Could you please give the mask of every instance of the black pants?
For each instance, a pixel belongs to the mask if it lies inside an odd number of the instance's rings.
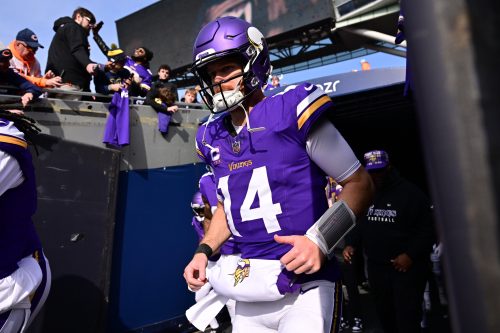
[[[414,262],[413,266],[405,273],[396,271],[391,264],[379,264],[368,261],[368,277],[377,312],[381,323],[385,333],[421,333],[420,323],[422,318],[422,303],[426,280],[430,268],[428,262]]]
[[[354,318],[361,318],[361,305],[359,292],[358,287],[359,282],[357,276],[357,260],[359,256],[355,255],[353,259],[352,263],[345,263],[343,260],[340,262],[340,266],[342,275],[342,283],[346,286],[348,297],[348,302],[347,302],[343,312],[343,317],[350,322],[352,322]]]

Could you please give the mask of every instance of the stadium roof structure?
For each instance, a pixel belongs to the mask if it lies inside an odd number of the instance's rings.
[[[150,65],[153,69],[166,62],[172,67],[170,78],[181,88],[196,85],[196,80],[189,70],[192,56],[192,43],[201,27],[216,17],[230,15],[243,18],[258,27],[267,38],[274,74],[285,74],[365,56],[377,52],[383,52],[406,57],[405,44],[399,45],[394,44],[400,8],[398,0],[285,0],[279,3],[284,7],[275,8],[277,4],[273,2],[260,2],[252,0],[227,1],[215,0],[201,2],[194,0],[175,1],[171,0],[163,0],[121,19],[116,22],[120,46],[129,54],[135,47],[148,46],[156,53]],[[168,21],[159,13],[169,15]],[[170,15],[173,11],[177,15]]]
[[[374,9],[369,8],[356,15],[350,15],[345,18],[337,17],[322,20],[309,25],[274,36],[267,39],[273,68],[273,74],[285,74],[317,67],[361,57],[378,52],[382,52],[406,58],[406,44],[396,45],[394,41],[397,29],[396,27],[399,15],[399,3],[392,1],[383,1],[385,5]],[[196,84],[195,79],[189,71],[189,65],[173,69],[173,77],[179,87],[191,86]]]

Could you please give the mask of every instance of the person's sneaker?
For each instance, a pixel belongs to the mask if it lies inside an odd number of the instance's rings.
[[[354,318],[353,322],[352,331],[353,332],[361,332],[363,330],[363,326],[361,318]]]
[[[349,323],[347,322],[349,321],[343,320],[345,319],[341,318],[340,327],[339,325],[339,330],[340,332],[348,330],[350,327]]]

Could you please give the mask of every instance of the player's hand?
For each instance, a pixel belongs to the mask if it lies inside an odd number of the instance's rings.
[[[27,105],[34,97],[32,93],[28,92],[29,93],[25,93],[21,98],[21,102],[23,106],[24,107],[28,106]]]
[[[413,262],[411,258],[405,253],[398,255],[395,259],[391,260],[391,261],[395,269],[400,272],[407,272],[410,268],[411,267]]]
[[[349,245],[345,247],[342,253],[345,262],[350,264],[351,262],[352,264],[352,256],[354,255],[355,251],[355,249],[351,246]]]
[[[197,253],[186,267],[183,275],[188,285],[188,288],[192,291],[196,291],[200,289],[207,281],[206,276],[206,267],[208,263],[208,259],[206,255],[202,253]]]
[[[274,235],[274,240],[279,243],[292,245],[293,247],[290,251],[283,255],[280,261],[285,266],[288,271],[292,271],[297,274],[305,273],[310,274],[317,272],[325,259],[325,256],[317,245],[305,236],[284,236]]]

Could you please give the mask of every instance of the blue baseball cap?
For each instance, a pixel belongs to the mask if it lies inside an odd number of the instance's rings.
[[[380,169],[387,167],[389,164],[389,157],[387,153],[385,151],[381,150],[374,150],[368,152],[364,154],[365,165],[365,169],[367,170],[371,170]]]
[[[24,42],[30,47],[33,48],[45,48],[38,42],[38,38],[36,34],[31,30],[27,28],[18,32],[17,37],[16,35],[16,40]]]

